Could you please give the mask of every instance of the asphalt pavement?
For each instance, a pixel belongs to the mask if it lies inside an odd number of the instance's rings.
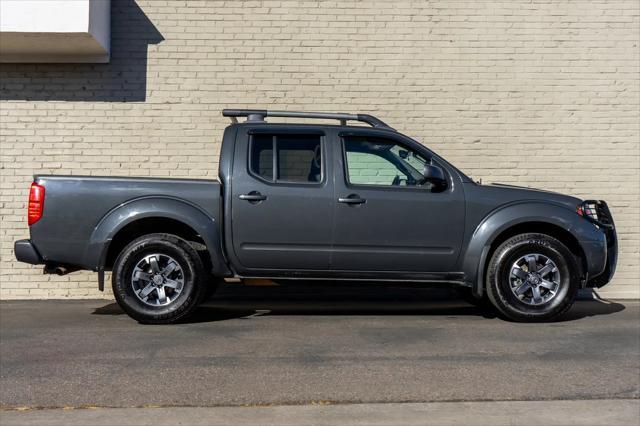
[[[233,284],[227,285],[188,322],[167,326],[138,325],[109,300],[3,301],[0,305],[0,407],[6,412],[52,408],[121,407],[193,407],[303,405],[509,401],[639,400],[640,396],[640,303],[636,301],[581,301],[559,322],[536,324],[512,323],[496,317],[491,310],[475,307],[441,290],[395,285],[356,286],[254,287]]]

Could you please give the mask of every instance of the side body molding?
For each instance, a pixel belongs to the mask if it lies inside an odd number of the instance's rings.
[[[222,250],[220,230],[220,224],[217,219],[212,217],[200,208],[186,201],[176,198],[161,196],[151,196],[134,199],[120,205],[105,215],[93,231],[85,256],[85,264],[93,266],[99,272],[103,271],[109,246],[114,236],[125,226],[135,221],[146,218],[167,218],[182,222],[196,231],[203,239],[211,256],[212,268],[213,273],[220,276],[225,276],[229,273]],[[168,228],[165,232],[172,232]]]
[[[463,255],[462,266],[466,279],[472,286],[473,291],[476,296],[482,296],[484,289],[484,270],[492,243],[503,232],[516,225],[533,222],[551,224],[568,231],[577,239],[586,257],[588,273],[592,275],[596,275],[604,270],[606,258],[599,252],[607,246],[604,234],[588,221],[579,219],[575,212],[563,206],[551,202],[533,200],[507,204],[495,209],[485,216],[475,229],[467,244],[467,248]]]

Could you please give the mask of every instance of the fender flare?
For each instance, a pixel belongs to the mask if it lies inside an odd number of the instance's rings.
[[[202,238],[210,255],[212,266],[212,273],[221,276],[225,276],[229,274],[222,248],[220,225],[217,220],[198,207],[182,199],[164,196],[148,196],[134,199],[121,204],[106,214],[100,221],[93,230],[85,256],[85,265],[95,265],[95,270],[102,274],[104,270],[108,249],[115,235],[124,227],[136,221],[147,218],[167,218],[181,222],[195,230]]]
[[[467,282],[471,284],[474,295],[481,297],[484,291],[484,270],[492,244],[498,236],[512,227],[526,223],[542,223],[556,226],[567,231],[575,237],[585,253],[588,261],[592,256],[588,255],[592,247],[582,243],[586,241],[604,241],[604,235],[595,228],[590,222],[583,220],[573,211],[562,205],[546,201],[538,201],[532,200],[518,202],[504,205],[490,212],[478,225],[470,238],[462,258],[462,267]]]

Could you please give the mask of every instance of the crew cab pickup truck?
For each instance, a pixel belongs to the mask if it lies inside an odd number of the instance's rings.
[[[82,269],[97,271],[99,288],[103,290],[105,271],[112,271],[113,294],[125,313],[143,323],[168,323],[182,319],[211,294],[225,277],[295,280],[308,279],[432,282],[466,287],[475,298],[487,297],[503,316],[516,321],[551,320],[569,309],[579,288],[604,286],[614,274],[617,257],[617,239],[613,220],[605,201],[583,200],[555,193],[512,186],[478,184],[425,146],[399,133],[372,115],[291,112],[259,110],[223,110],[233,123],[224,132],[220,157],[219,180],[164,179],[115,177],[35,176],[27,205],[31,239],[15,241],[15,255],[19,261],[44,265],[44,272],[63,274]],[[294,117],[308,119],[306,124],[267,124],[266,117]],[[322,124],[337,119],[339,124]]]

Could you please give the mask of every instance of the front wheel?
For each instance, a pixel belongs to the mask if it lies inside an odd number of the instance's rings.
[[[579,285],[578,269],[576,261],[569,249],[557,239],[545,234],[527,233],[509,238],[496,249],[488,265],[486,286],[489,299],[496,308],[506,317],[515,321],[547,321],[556,318],[568,310],[574,302]]]
[[[189,315],[203,299],[206,293],[206,272],[201,259],[196,250],[186,241],[176,236],[168,234],[149,234],[136,239],[126,246],[115,261],[112,277],[113,292],[117,302],[128,315],[142,323],[153,324],[163,324],[175,322]]]

